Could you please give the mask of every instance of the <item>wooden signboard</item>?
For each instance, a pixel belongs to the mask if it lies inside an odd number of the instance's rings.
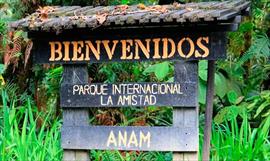
[[[89,149],[114,150],[159,151],[173,151],[173,161],[198,160],[199,138],[197,93],[198,95],[198,60],[209,60],[208,69],[208,88],[206,108],[207,113],[206,117],[205,144],[203,154],[203,160],[209,160],[209,154],[214,84],[214,68],[215,60],[226,58],[226,32],[236,30],[241,20],[241,16],[245,13],[250,3],[243,0],[236,1],[206,2],[158,6],[147,6],[143,8],[136,6],[129,6],[124,10],[117,6],[97,7],[88,6],[84,7],[74,6],[66,7],[52,7],[47,19],[41,18],[40,9],[32,15],[9,25],[16,29],[20,28],[27,29],[29,38],[33,41],[32,55],[34,63],[43,64],[64,64],[63,80],[61,86],[60,103],[63,108],[63,123],[61,135],[61,144],[64,150],[63,161],[89,161]],[[149,61],[167,61],[174,60],[175,82],[171,83],[150,82],[146,83],[125,83],[107,84],[97,83],[89,84],[89,80],[87,65],[89,63]],[[123,127],[89,126],[89,107],[128,107],[130,106],[173,106],[173,119],[171,127]],[[101,22],[100,17],[102,13],[107,17]]]
[[[209,60],[213,60],[225,58],[225,45],[224,47],[225,40],[224,33],[193,33],[168,31],[152,32],[148,30],[150,32],[136,33],[131,33],[128,35],[123,35],[120,30],[119,33],[113,33],[113,36],[108,36],[109,34],[104,35],[104,33],[96,33],[84,35],[80,34],[75,36],[67,35],[59,37],[55,36],[49,37],[43,37],[34,41],[33,56],[35,63],[73,64],[106,62],[117,61],[134,61],[179,60],[199,60],[204,59]]]
[[[112,126],[81,126],[79,127],[65,127],[62,131],[62,147],[66,149],[92,149],[115,150],[129,150],[152,151],[188,151],[193,152],[197,150],[198,144],[198,137],[196,133],[197,130],[196,127],[185,128],[169,127],[146,127],[130,126],[126,127]]]
[[[186,83],[131,83],[109,84],[105,84],[100,83],[94,84],[85,84],[63,85],[61,88],[61,107],[73,107],[71,108],[80,107],[115,107],[138,106],[179,106],[192,107],[196,106],[197,102],[196,97],[196,92],[197,86],[196,82],[188,82]]]

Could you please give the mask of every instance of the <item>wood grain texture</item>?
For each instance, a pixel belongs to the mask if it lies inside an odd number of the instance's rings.
[[[187,108],[183,107],[179,108],[174,108],[173,111],[173,126],[175,127],[184,128],[191,127],[195,128],[194,134],[196,137],[194,141],[193,139],[193,142],[197,142],[199,141],[199,137],[198,116],[198,105],[197,105],[193,108]],[[175,81],[178,82],[182,83],[180,82],[198,81],[198,69],[197,62],[184,62],[178,61],[176,62],[175,63]],[[198,160],[198,156],[199,146],[197,146],[195,152],[181,152],[173,153],[173,161],[194,161]],[[187,72],[190,67],[194,69],[192,73]],[[196,94],[198,93],[196,89]]]
[[[190,82],[186,83],[129,83],[107,84],[98,83],[92,84],[88,84],[66,85],[61,88],[61,99],[60,103],[61,107],[66,108],[79,108],[86,107],[84,108],[101,107],[128,107],[132,106],[136,107],[143,106],[177,106],[192,107],[196,106],[196,89],[197,84],[194,82]],[[189,69],[189,73],[193,73],[192,69]],[[98,90],[94,89],[104,89],[104,91]]]
[[[146,6],[150,8],[139,7],[136,5],[130,6],[126,9],[122,10],[117,6],[99,6],[97,7],[89,6],[84,7],[76,6],[56,7],[52,12],[48,13],[48,19],[46,20],[39,18],[39,11],[36,12],[29,16],[24,19],[10,23],[10,27],[14,29],[22,29],[30,31],[37,31],[35,30],[44,31],[57,32],[57,31],[69,29],[74,28],[90,28],[94,29],[101,26],[138,26],[139,24],[148,25],[158,24],[165,25],[173,25],[185,22],[190,23],[190,22],[198,24],[198,23],[207,22],[211,21],[217,23],[221,23],[225,20],[229,20],[237,15],[241,15],[245,9],[250,6],[250,2],[245,0],[238,0],[234,1],[214,2],[186,3],[188,4],[171,5],[162,5],[163,8],[166,8],[167,12],[160,12],[160,6]],[[221,19],[221,15],[216,15],[216,18],[210,17],[207,13],[212,10],[223,10],[228,8],[227,13],[229,16],[223,16]],[[106,22],[101,24],[97,23],[97,15],[101,14],[106,12],[107,16]],[[86,23],[86,20],[88,25],[81,25],[81,23]],[[185,14],[175,14],[177,13],[181,13],[186,12]],[[198,18],[200,14],[200,18]]]
[[[210,146],[211,134],[212,125],[213,107],[214,94],[215,90],[214,88],[215,86],[215,61],[209,61],[208,64],[208,70],[207,87],[206,104],[205,119],[204,136],[203,151],[202,158],[204,161],[209,160],[210,160],[210,150],[211,144]]]
[[[62,129],[62,147],[66,149],[88,149],[111,150],[125,150],[148,151],[190,151],[188,152],[197,151],[198,146],[197,131],[196,127],[191,126],[191,127],[180,128],[172,127],[150,127],[128,126],[124,127],[116,126],[91,126],[87,127],[85,126],[80,127],[76,126],[70,126]]]
[[[89,113],[87,109],[79,109],[75,110],[71,109],[63,109],[63,123],[62,130],[69,126],[88,126],[89,124]],[[64,66],[63,79],[62,86],[66,84],[75,83],[87,83],[88,81],[88,75],[87,66],[85,65],[79,65],[75,66],[71,65],[66,65]],[[64,148],[63,161],[90,161],[89,152],[90,151],[80,150],[65,150]],[[61,142],[63,142],[63,139],[61,139]]]
[[[59,64],[70,64],[93,63],[110,62],[114,61],[118,62],[139,61],[178,60],[211,60],[224,59],[226,56],[226,51],[225,46],[226,38],[224,33],[216,32],[184,32],[179,29],[171,30],[160,29],[158,30],[145,30],[147,29],[136,32],[126,32],[122,30],[118,31],[104,32],[92,32],[90,31],[84,34],[78,34],[75,38],[74,34],[45,37],[38,36],[33,39],[34,47],[32,50],[33,58],[34,62],[40,64],[48,63]],[[112,50],[112,41],[117,41],[112,58],[109,58],[107,50],[105,48],[104,44],[100,43],[99,48],[99,59],[94,55],[90,49],[89,60],[85,60],[86,54],[83,55],[83,59],[78,61],[74,61],[70,58],[73,58],[74,49],[71,42],[74,41],[91,41],[97,47],[96,41],[104,41],[102,40],[109,41],[110,50]],[[65,51],[63,43],[62,46],[62,58],[58,60],[50,61],[49,60],[51,56],[51,49],[50,42],[58,42],[62,43],[66,41],[70,42],[68,50],[69,61],[64,61],[63,56]],[[135,56],[136,44],[134,40],[140,40],[143,45],[147,45],[145,39],[149,39],[149,53],[147,57],[139,47],[137,51],[139,58],[134,58]],[[202,56],[204,52],[198,45],[198,39],[202,37],[209,39],[207,44],[205,40],[201,42],[205,47],[209,49],[209,54],[203,58]],[[174,45],[173,55],[169,57],[164,56],[164,48],[167,48],[167,55],[172,51],[172,46],[169,42],[167,47],[164,47],[163,39],[169,39],[173,41]],[[131,40],[134,45],[129,45],[130,51],[123,52],[127,48],[123,48],[122,42],[127,40]],[[153,39],[159,39],[159,45],[157,46],[160,56],[154,58],[156,48]],[[88,47],[85,43],[80,52],[85,54]],[[123,53],[127,53],[127,55],[131,55],[131,58],[122,59]],[[193,47],[192,50],[190,43],[185,39],[187,38],[191,39]],[[196,57],[196,51],[202,54]],[[179,46],[180,40],[184,40],[184,42]],[[181,51],[184,54],[180,54]]]

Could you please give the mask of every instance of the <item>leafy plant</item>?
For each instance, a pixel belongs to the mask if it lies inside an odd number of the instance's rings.
[[[37,113],[31,105],[30,100],[27,101],[25,105],[16,107],[16,101],[10,100],[12,101],[7,102],[7,96],[6,92],[2,90],[3,109],[1,109],[0,118],[1,122],[0,127],[0,160],[17,160],[21,161],[30,160],[61,160],[62,151],[60,148],[60,122],[61,121],[57,120],[50,122],[50,114],[47,115],[43,125],[40,129],[37,129],[36,123],[37,119],[41,113]]]
[[[252,4],[252,18],[246,18],[237,32],[229,33],[228,49],[229,57],[226,61],[217,61],[217,70],[215,74],[215,83],[216,95],[214,105],[215,118],[213,126],[211,143],[212,147],[211,154],[212,160],[266,160],[270,158],[269,125],[269,77],[270,73],[269,56],[269,12],[270,8],[268,0],[254,0]],[[25,81],[21,81],[20,76],[11,70],[2,62],[0,66],[0,81],[2,92],[3,105],[0,109],[0,160],[61,160],[62,151],[60,147],[60,121],[55,115],[54,109],[58,103],[60,82],[63,68],[56,66],[48,68],[41,66],[30,67],[25,71],[34,71]],[[93,64],[89,65],[90,81],[111,83],[118,82],[158,82],[173,81],[173,66],[170,62],[144,63],[127,63]],[[153,106],[140,108],[100,109],[91,111],[92,116],[90,121],[94,124],[104,124],[128,126],[167,126],[172,124],[172,107],[154,107]],[[92,5],[92,0],[82,0],[78,1],[70,0],[22,0],[0,0],[0,54],[3,58],[8,44],[11,50],[14,45],[14,39],[21,38],[26,41],[24,32],[16,31],[10,36],[6,26],[9,21],[20,18],[34,11],[38,6],[51,5]],[[146,152],[98,151],[92,149],[91,154],[93,160],[128,160],[167,161],[172,160],[172,153]],[[202,60],[199,64],[199,101],[203,110],[205,102],[207,71],[207,62]],[[157,0],[119,0],[108,2],[113,5],[124,4],[157,4]],[[37,89],[41,89],[38,99],[43,101],[46,110],[40,111],[33,105],[39,103],[33,99]],[[24,58],[25,48],[22,42],[22,50],[14,52],[13,57]],[[41,116],[44,121],[40,127],[37,125]],[[19,87],[19,81],[26,85],[26,89]],[[187,0],[184,2],[200,2],[205,0]],[[24,70],[22,63],[19,63],[17,69]],[[201,133],[199,142],[203,141]],[[24,71],[20,73],[25,76]]]
[[[144,75],[148,75],[153,73],[158,81],[162,81],[166,79],[164,78],[170,79],[168,78],[169,74],[171,77],[172,73],[172,68],[169,62],[160,62],[162,63],[158,63],[151,65],[147,66],[143,72]]]
[[[241,91],[239,88],[238,84],[231,78],[229,74],[220,67],[218,66],[216,71],[215,74],[215,92],[216,96],[220,98],[221,100],[225,98],[226,94],[231,91],[235,91],[237,95],[241,95]],[[208,68],[207,65],[208,64],[207,61],[200,61],[199,64],[199,103],[204,104],[205,104],[206,100],[206,89],[208,76],[207,75]]]
[[[247,113],[248,118],[247,116],[248,121],[253,123],[253,126],[259,126],[261,122],[265,122],[270,116],[270,91],[262,91],[260,94],[249,97],[245,99],[242,97],[238,97],[234,94],[230,93],[228,96],[231,101],[232,105],[221,108],[217,114],[214,119],[215,123],[220,124],[226,121],[230,121],[237,118],[237,116],[241,116],[242,120]]]
[[[245,54],[240,58],[239,62],[240,64],[244,63],[248,60],[249,60],[253,58],[260,59],[260,58],[265,59],[267,59],[270,55],[270,41],[267,35],[265,34],[256,34],[253,41],[254,41],[251,46]]]
[[[92,150],[90,154],[91,154],[92,158],[91,159],[95,161],[100,161],[98,160],[107,161],[147,161],[171,161],[172,159],[172,154],[169,152],[166,153],[162,152],[131,152],[133,151],[129,152],[109,151],[100,151]]]
[[[268,160],[270,156],[270,140],[269,136],[270,120],[270,116],[257,128],[252,128],[248,120],[248,116],[244,113],[243,119],[240,125],[236,118],[229,121],[226,121],[222,124],[214,124],[212,129],[211,150],[211,160]],[[202,146],[202,135],[200,135],[200,140]]]

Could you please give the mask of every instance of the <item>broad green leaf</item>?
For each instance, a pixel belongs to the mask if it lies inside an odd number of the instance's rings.
[[[223,98],[226,94],[228,89],[227,86],[227,82],[225,77],[220,73],[215,73],[215,92],[219,97]]]
[[[206,82],[207,80],[207,70],[203,69],[199,69],[199,76],[202,80]]]
[[[208,64],[207,60],[203,60],[199,61],[199,69],[202,70],[207,70],[208,66]]]
[[[158,80],[162,80],[166,77],[169,72],[169,63],[167,62],[162,62],[164,63],[156,64],[155,72],[155,76],[156,76]]]
[[[143,72],[144,75],[148,75],[147,74],[155,72],[156,66],[157,65],[151,65],[147,67]]]
[[[233,91],[229,91],[227,94],[227,97],[230,103],[232,104],[236,104],[237,98],[238,98],[237,93]]]
[[[230,106],[222,108],[214,118],[214,122],[218,124],[219,124],[225,121],[229,121],[236,118],[239,114],[241,110],[240,108],[234,105]]]
[[[222,123],[225,119],[225,117],[229,110],[229,107],[225,107],[223,108],[218,112],[214,118],[214,122],[218,124]]]
[[[240,87],[240,83],[239,85],[238,82],[234,81],[235,80],[226,79],[227,85],[227,91],[232,91],[236,92],[238,96],[239,96],[243,95]]]
[[[199,80],[199,103],[204,104],[206,103],[206,83],[204,82],[200,79]]]

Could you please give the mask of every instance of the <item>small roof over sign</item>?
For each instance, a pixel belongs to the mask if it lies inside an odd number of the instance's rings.
[[[23,19],[10,23],[10,28],[15,29],[22,29],[26,31],[47,31],[56,32],[68,29],[79,28],[87,28],[94,29],[101,26],[108,27],[131,27],[142,26],[165,25],[182,25],[188,23],[203,24],[212,22],[217,23],[232,22],[236,16],[243,14],[249,7],[250,3],[249,1],[241,0],[229,0],[231,1],[215,2],[210,2],[192,3],[182,4],[176,3],[169,5],[162,5],[146,6],[141,4],[130,6],[125,5],[113,6],[100,6],[96,7],[88,6],[84,7],[76,6],[65,6],[61,7],[57,6],[49,6],[40,8],[34,13]]]

